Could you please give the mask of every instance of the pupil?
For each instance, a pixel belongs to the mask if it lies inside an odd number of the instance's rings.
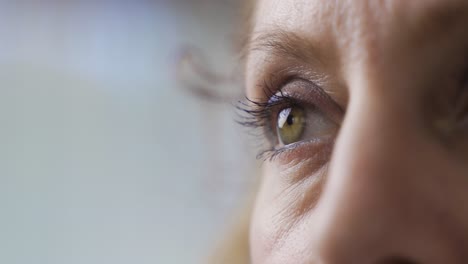
[[[290,127],[294,122],[294,115],[289,115],[287,119],[287,123]]]

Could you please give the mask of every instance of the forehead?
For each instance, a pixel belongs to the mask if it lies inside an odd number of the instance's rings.
[[[453,36],[468,35],[468,0],[460,0],[331,0],[258,0],[253,17],[253,24],[251,32],[250,52],[247,58],[247,84],[248,88],[251,80],[255,80],[256,70],[261,69],[266,57],[271,56],[271,47],[275,46],[294,54],[296,58],[305,54],[326,61],[329,68],[333,68],[340,72],[352,72],[345,67],[353,68],[356,62],[376,66],[382,65],[382,62],[395,61],[395,55],[399,55],[403,61],[410,55],[415,58],[414,51],[439,43],[441,39],[453,43]],[[286,33],[281,35],[286,37],[279,38],[275,32]],[[420,57],[427,56],[423,52],[419,52]],[[440,48],[447,47],[440,44]]]
[[[258,0],[257,3],[254,16],[254,29],[263,29],[279,25],[280,25],[285,29],[293,30],[292,29],[298,30],[307,27],[306,24],[312,25],[309,23],[303,23],[305,22],[320,21],[330,15],[332,15],[332,8],[336,4],[331,4],[330,1],[322,1],[318,0],[308,1],[293,1],[285,0],[287,1],[275,0]]]
[[[467,17],[468,1],[464,0],[417,0],[413,1],[401,0],[338,0],[334,1],[328,0],[258,0],[254,17],[253,31],[254,38],[256,33],[279,29],[304,36],[329,48],[333,43],[329,42],[329,38],[334,38],[338,45],[349,45],[359,39],[369,41],[377,39],[383,39],[392,32],[399,31],[406,31],[407,35],[418,36],[435,32],[439,29],[446,30],[457,17]]]
[[[412,1],[402,0],[338,0],[334,1],[330,0],[258,0],[256,6],[255,21],[257,26],[261,27],[278,24],[290,29],[294,28],[297,29],[310,27],[312,24],[304,24],[300,25],[296,22],[317,22],[317,27],[332,24],[336,26],[349,25],[358,21],[367,21],[378,20],[384,22],[390,22],[389,19],[402,18],[415,22],[425,17],[429,18],[440,15],[449,14],[458,10],[462,7],[466,8],[468,3],[466,0],[416,0]],[[320,22],[325,22],[326,24],[320,25]]]

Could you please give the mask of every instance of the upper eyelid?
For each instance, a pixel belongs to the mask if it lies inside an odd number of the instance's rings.
[[[317,84],[328,79],[323,77],[333,68],[331,63],[334,63],[331,57],[324,57],[324,51],[320,49],[319,45],[313,41],[297,34],[280,28],[271,28],[255,32],[245,48],[247,56],[246,59],[246,74],[247,94],[254,96],[260,94],[257,88],[260,80],[265,79],[265,75],[277,74],[279,73],[283,75],[292,73],[293,72],[308,76],[306,79],[313,79]]]
[[[298,65],[293,66],[280,66],[278,70],[267,69],[268,73],[264,73],[264,76],[260,75],[258,82],[252,89],[258,90],[260,96],[257,96],[257,99],[267,100],[276,93],[279,92],[286,86],[290,83],[297,81],[302,81],[310,83],[317,87],[319,87],[325,92],[330,85],[331,87],[332,81],[329,75],[321,73],[310,68],[306,66]]]
[[[331,119],[337,123],[341,123],[345,111],[341,105],[334,99],[330,92],[323,88],[323,86],[318,84],[313,80],[311,80],[307,77],[303,77],[295,75],[286,75],[282,77],[274,75],[276,76],[272,79],[265,79],[263,83],[264,97],[262,100],[269,102],[277,96],[284,101],[287,97],[289,101],[293,101],[299,104],[312,104],[317,107],[322,111],[331,114]]]

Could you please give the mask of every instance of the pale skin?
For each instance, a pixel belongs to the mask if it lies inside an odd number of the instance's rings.
[[[246,64],[247,97],[255,99],[264,97],[263,80],[274,74],[276,79],[286,79],[273,89],[293,89],[294,94],[307,94],[308,86],[302,81],[288,88],[289,83],[299,78],[320,87],[335,103],[324,103],[319,107],[331,124],[322,127],[317,141],[311,136],[297,140],[304,142],[263,163],[263,173],[250,226],[250,247],[252,264],[351,263],[362,264],[385,263],[468,263],[468,110],[468,84],[459,80],[468,75],[468,1],[456,0],[347,0],[258,0],[252,20],[252,36]],[[317,104],[312,98],[309,104]]]

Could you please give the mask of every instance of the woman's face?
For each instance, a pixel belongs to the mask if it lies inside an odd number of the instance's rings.
[[[334,1],[322,0],[258,0],[254,14],[252,33],[247,60],[247,95],[252,102],[248,111],[252,119],[246,124],[260,127],[265,143],[262,183],[258,195],[250,230],[252,259],[254,264],[345,263],[468,263],[468,0],[434,0],[420,1],[386,0],[379,1],[363,0]]]

